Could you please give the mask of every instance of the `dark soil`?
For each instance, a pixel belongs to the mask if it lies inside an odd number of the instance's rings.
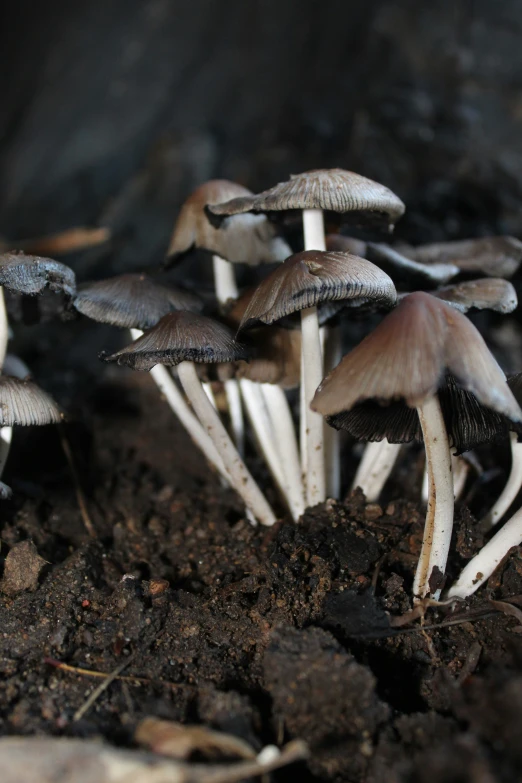
[[[85,531],[56,429],[18,433],[6,479],[15,486],[15,499],[3,507],[2,549],[0,726],[2,733],[101,736],[119,745],[130,745],[138,719],[150,715],[207,725],[241,736],[256,746],[300,736],[311,745],[310,763],[279,774],[285,780],[469,782],[522,780],[522,640],[517,619],[494,609],[487,598],[505,599],[522,594],[522,562],[515,552],[486,590],[453,615],[429,609],[422,628],[418,621],[395,630],[388,618],[406,613],[423,520],[420,506],[404,499],[368,506],[360,494],[309,511],[299,526],[284,521],[271,529],[250,527],[237,501],[207,469],[146,375],[110,374],[82,397],[83,424],[69,425],[66,433],[75,454],[98,537],[93,541]],[[72,718],[99,680],[57,669],[51,660],[108,673],[127,660],[125,675],[140,679],[114,682],[78,722]],[[450,575],[481,544],[468,511],[459,512]],[[412,497],[419,494],[415,452],[406,458],[402,477]]]

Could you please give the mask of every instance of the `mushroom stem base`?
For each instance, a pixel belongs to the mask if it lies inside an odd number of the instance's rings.
[[[185,361],[178,364],[178,376],[185,392],[191,402],[192,406],[202,425],[209,435],[222,459],[233,486],[251,511],[261,524],[269,526],[275,524],[276,518],[269,504],[245,465],[226,430],[217,413],[205,394],[193,363]]]

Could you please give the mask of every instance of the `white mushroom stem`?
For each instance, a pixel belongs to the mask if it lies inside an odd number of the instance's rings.
[[[301,382],[304,392],[304,404],[306,452],[306,498],[308,506],[313,506],[324,501],[326,496],[324,445],[324,423],[321,415],[311,410],[310,403],[323,377],[323,366],[317,307],[311,307],[301,311],[302,347]],[[321,210],[303,210],[303,226],[305,250],[325,251],[324,218]]]
[[[213,262],[214,282],[216,296],[219,304],[222,308],[231,300],[237,299],[239,294],[233,264],[224,259],[215,253],[212,257]],[[241,403],[241,397],[237,381],[233,378],[224,382],[224,387],[230,418],[231,427],[235,443],[240,454],[244,455],[245,434],[243,413]]]
[[[341,493],[341,432],[323,422],[324,434],[326,489],[327,497],[338,499]],[[341,329],[339,325],[334,325],[326,328],[324,366],[325,373],[329,372],[342,360],[342,340]]]
[[[222,459],[232,484],[247,506],[261,524],[269,526],[275,523],[276,517],[263,494],[238,453],[219,416],[208,399],[203,389],[195,368],[193,362],[183,362],[178,365],[178,375],[185,392],[191,403],[193,408],[201,423],[208,433]]]
[[[352,485],[352,490],[359,487],[364,493],[368,502],[377,502],[381,492],[397,460],[402,444],[391,444],[385,439],[381,441],[368,443],[365,448]]]
[[[511,455],[511,470],[506,484],[502,492],[489,512],[484,518],[480,524],[492,527],[496,525],[504,515],[512,504],[519,492],[522,486],[522,443],[518,443],[518,436],[514,433],[510,433]]]
[[[150,372],[159,390],[163,394],[169,405],[195,444],[227,483],[230,484],[230,478],[221,458],[209,436],[193,413],[166,367],[162,365],[156,365]],[[134,341],[143,334],[142,330],[130,329],[131,335]]]
[[[434,571],[443,575],[445,571],[452,533],[454,504],[451,459],[448,438],[438,397],[434,395],[417,408],[423,434],[428,470],[429,490],[428,505],[421,552],[414,580],[413,593],[416,600],[422,599],[431,592],[429,582]],[[441,590],[437,589],[431,594],[435,599],[439,598]]]
[[[448,598],[465,598],[473,594],[492,574],[511,548],[519,545],[522,541],[522,508],[507,521],[480,551],[466,566],[461,573],[458,579],[452,586],[448,592]]]
[[[301,515],[305,507],[304,491],[295,428],[289,404],[284,390],[276,384],[261,384],[261,389],[271,417],[274,435],[281,461],[283,471],[288,488],[288,504],[296,521]]]
[[[9,329],[3,287],[0,287],[0,373],[4,364],[9,336]],[[12,437],[12,427],[2,427],[0,430],[0,478],[3,473],[4,468],[9,454]]]
[[[454,500],[457,501],[461,496],[464,489],[470,468],[469,463],[459,455],[459,456],[452,454],[451,456],[453,476],[454,494]],[[429,485],[427,465],[425,465],[423,476],[423,480],[421,493],[422,501],[427,504],[429,495]]]

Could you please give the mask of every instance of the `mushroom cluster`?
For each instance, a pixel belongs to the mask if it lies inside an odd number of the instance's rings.
[[[445,572],[452,539],[454,504],[469,478],[469,462],[460,457],[485,443],[511,441],[512,469],[507,485],[482,524],[493,527],[511,507],[522,484],[522,444],[521,376],[508,380],[468,315],[469,310],[490,310],[505,315],[517,307],[516,292],[509,280],[522,262],[522,243],[509,236],[413,247],[388,241],[391,231],[404,212],[404,203],[388,188],[356,173],[339,169],[321,169],[298,174],[257,195],[226,179],[203,183],[180,208],[162,274],[125,274],[76,286],[72,272],[54,260],[5,253],[0,269],[0,285],[30,295],[47,286],[66,295],[79,315],[129,331],[133,341],[113,353],[101,352],[100,359],[140,371],[149,371],[165,399],[211,467],[242,497],[250,521],[271,526],[287,512],[297,522],[306,508],[340,496],[346,489],[341,480],[341,439],[367,443],[351,485],[362,489],[369,501],[377,501],[405,444],[422,443],[426,454],[425,500],[427,507],[424,535],[413,587],[414,599],[439,598],[445,587]],[[450,588],[449,596],[466,597],[484,582],[510,547],[522,541],[522,519],[516,514],[491,539]],[[13,414],[2,418],[0,425],[57,419],[57,409],[30,384],[1,376],[0,403]],[[173,287],[164,274],[193,258],[194,250],[210,257],[214,291],[202,299],[189,290]],[[343,357],[343,340],[347,335],[354,344],[355,323],[367,336]],[[8,325],[0,318],[0,363],[5,353]],[[354,225],[372,237],[372,241],[349,236]],[[13,399],[24,386],[31,400]],[[237,283],[246,277],[255,285],[242,289]],[[302,242],[296,243],[296,224],[302,228]],[[368,334],[369,317],[377,327]]]

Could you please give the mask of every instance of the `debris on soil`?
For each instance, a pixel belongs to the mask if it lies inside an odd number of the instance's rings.
[[[7,595],[14,595],[23,591],[33,591],[37,589],[41,572],[47,562],[39,555],[36,547],[31,540],[26,540],[12,546],[5,560],[3,579],[0,582],[0,591]]]

